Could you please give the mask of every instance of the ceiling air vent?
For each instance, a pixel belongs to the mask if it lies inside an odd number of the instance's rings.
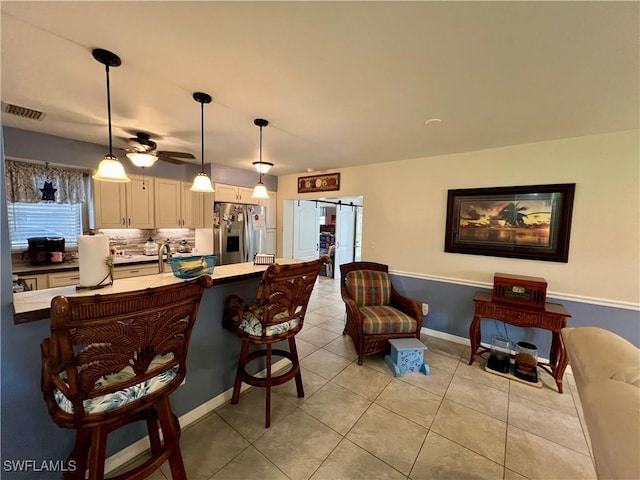
[[[41,121],[46,115],[45,113],[40,111],[12,104],[8,104],[3,102],[2,107],[3,112],[9,114],[28,119]]]

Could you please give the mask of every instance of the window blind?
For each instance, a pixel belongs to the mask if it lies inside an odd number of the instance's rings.
[[[25,249],[29,246],[27,239],[31,237],[65,237],[65,246],[77,247],[77,237],[82,234],[82,217],[81,204],[32,203],[8,203],[8,219],[10,240],[12,249]]]

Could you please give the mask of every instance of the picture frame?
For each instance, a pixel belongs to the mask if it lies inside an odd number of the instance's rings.
[[[572,212],[576,183],[562,184],[536,185],[448,190],[445,241],[445,252],[561,262],[567,263],[568,259]]]
[[[298,177],[298,193],[308,193],[326,191],[334,191],[340,189],[340,173],[332,173],[330,174],[326,174]]]

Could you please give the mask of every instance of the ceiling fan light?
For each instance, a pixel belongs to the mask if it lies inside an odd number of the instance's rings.
[[[254,189],[251,198],[258,199],[268,199],[269,197],[267,190],[264,184],[260,182],[254,187]]]
[[[196,176],[190,189],[191,191],[198,192],[214,192],[213,185],[212,187],[211,181],[208,176],[203,172],[199,172]]]
[[[263,162],[257,161],[252,163],[253,165],[259,173],[264,174],[265,174],[272,168],[274,164],[269,162]]]
[[[155,155],[148,153],[132,152],[126,153],[126,155],[136,167],[140,167],[145,168],[150,167],[159,159]]]
[[[92,178],[96,180],[119,183],[126,183],[131,181],[127,175],[122,165],[115,156],[110,155],[106,155],[103,160],[99,164],[98,169]]]

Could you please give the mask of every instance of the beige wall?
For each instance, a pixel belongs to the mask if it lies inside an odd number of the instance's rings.
[[[640,132],[636,130],[515,146],[466,153],[399,161],[335,170],[341,172],[341,191],[330,192],[333,197],[359,195],[364,197],[362,259],[387,263],[394,271],[466,281],[491,283],[494,272],[501,272],[545,277],[550,292],[571,297],[634,305],[640,304]],[[445,253],[444,241],[447,189],[542,184],[576,183],[576,188],[568,263],[562,263]],[[278,198],[278,228],[282,232],[282,200],[321,197],[313,194],[297,195],[297,175],[279,177]],[[283,244],[279,241],[279,254]]]

